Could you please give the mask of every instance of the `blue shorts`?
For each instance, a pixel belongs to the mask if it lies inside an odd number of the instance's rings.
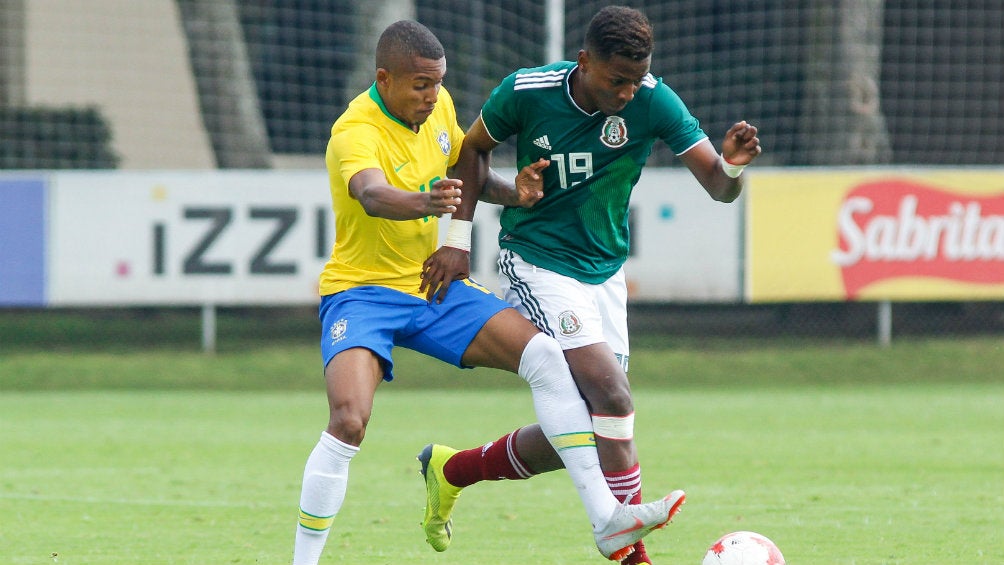
[[[395,290],[377,286],[362,286],[322,297],[318,311],[322,330],[320,343],[324,367],[337,354],[350,348],[361,347],[371,350],[384,361],[384,380],[393,380],[391,352],[394,346],[400,346],[420,352],[456,366],[466,368],[461,363],[462,355],[487,321],[500,311],[511,306],[472,280],[453,281],[443,303],[430,302]]]

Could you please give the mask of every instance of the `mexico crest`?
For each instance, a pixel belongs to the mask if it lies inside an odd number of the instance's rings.
[[[608,116],[602,127],[600,139],[603,144],[611,148],[618,148],[624,145],[628,140],[628,134],[626,124],[623,118],[616,116]]]
[[[577,315],[572,310],[567,310],[560,313],[558,317],[560,332],[566,336],[571,336],[577,334],[582,328],[581,322]]]

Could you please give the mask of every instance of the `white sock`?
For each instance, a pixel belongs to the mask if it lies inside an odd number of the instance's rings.
[[[293,565],[316,565],[323,549],[332,523],[343,502],[346,491],[350,459],[358,452],[359,448],[342,442],[325,431],[309,456],[305,468],[300,500],[300,512],[295,539]]]
[[[522,354],[518,374],[530,384],[537,418],[541,428],[562,460],[577,489],[594,530],[606,524],[618,504],[607,485],[601,470],[593,433],[591,419],[586,406],[574,382],[559,344],[544,334],[538,334],[529,341]]]

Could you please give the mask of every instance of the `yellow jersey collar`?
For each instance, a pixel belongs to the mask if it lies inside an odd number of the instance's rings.
[[[380,95],[375,80],[369,90],[369,96],[378,106],[385,116],[404,127],[413,133],[417,133],[412,128],[412,127],[390,113],[386,107]]]

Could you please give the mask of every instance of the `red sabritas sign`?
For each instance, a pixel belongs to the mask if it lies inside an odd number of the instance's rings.
[[[988,197],[969,196],[912,181],[894,179],[860,184],[848,193],[838,211],[838,248],[831,252],[831,261],[840,268],[848,298],[855,298],[862,289],[878,281],[902,278],[933,278],[981,284],[1004,284],[1004,193]]]

